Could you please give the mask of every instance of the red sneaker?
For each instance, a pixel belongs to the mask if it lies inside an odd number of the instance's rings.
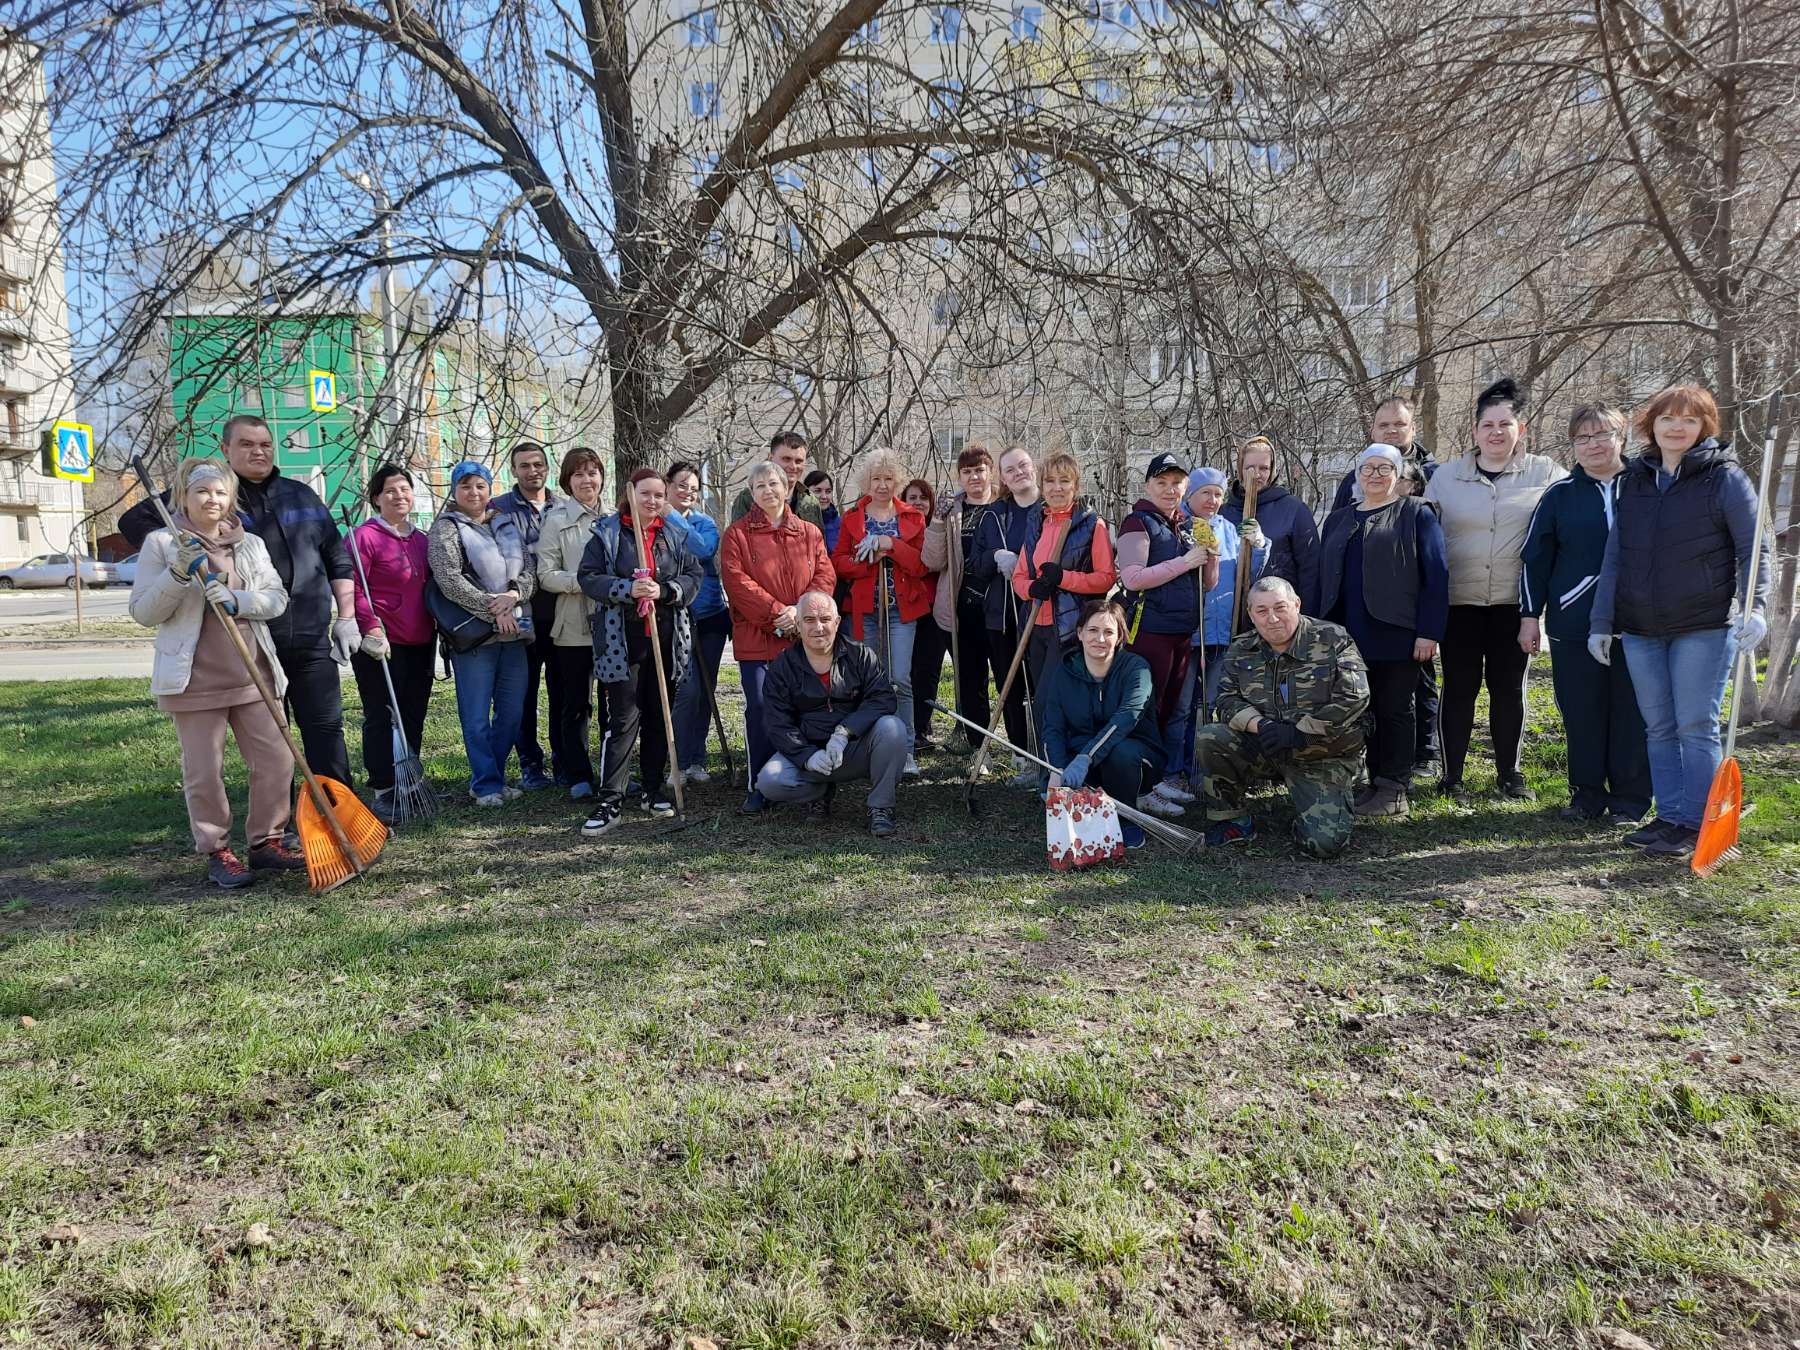
[[[212,882],[225,889],[236,889],[252,885],[255,880],[254,873],[228,848],[221,848],[208,855],[208,877]]]
[[[278,837],[273,837],[252,847],[249,856],[250,868],[261,870],[304,870],[306,865],[303,854],[297,850],[289,847]]]

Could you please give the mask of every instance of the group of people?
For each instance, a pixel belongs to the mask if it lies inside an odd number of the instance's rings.
[[[368,482],[369,518],[344,537],[314,492],[276,470],[267,423],[243,414],[225,424],[222,457],[186,460],[168,494],[176,529],[158,529],[154,502],[133,508],[120,527],[144,552],[131,613],[158,630],[153,691],[177,722],[194,843],[220,885],[245,885],[259,868],[301,866],[286,832],[290,756],[232,649],[201,622],[208,598],[224,599],[287,705],[314,768],[348,783],[337,666],[348,664],[363,696],[363,765],[377,814],[394,810],[393,721],[418,746],[442,650],[452,670],[473,802],[484,809],[555,785],[586,806],[583,835],[606,834],[634,797],[650,815],[671,815],[675,785],[706,781],[708,728],[724,730],[716,692],[727,639],[740,669],[750,781],[739,811],[751,816],[789,804],[829,814],[839,782],[866,778],[869,830],[894,834],[899,784],[918,772],[947,655],[969,749],[991,721],[1004,726],[1013,786],[1037,792],[1092,782],[1141,810],[1174,819],[1198,802],[1214,847],[1254,837],[1248,794],[1264,778],[1288,787],[1299,847],[1318,858],[1341,852],[1357,817],[1403,817],[1421,784],[1460,798],[1484,686],[1497,792],[1530,800],[1520,763],[1529,662],[1546,641],[1568,745],[1569,820],[1633,826],[1625,841],[1664,856],[1691,853],[1719,752],[1719,711],[1733,655],[1762,641],[1769,568],[1749,591],[1757,498],[1726,443],[1712,395],[1692,384],[1663,390],[1634,419],[1600,404],[1577,408],[1567,427],[1572,470],[1530,449],[1524,393],[1501,379],[1476,398],[1470,450],[1440,466],[1415,438],[1412,406],[1388,399],[1323,523],[1276,479],[1276,446],[1259,436],[1238,447],[1230,474],[1159,453],[1147,465],[1143,494],[1114,529],[1083,501],[1081,463],[1067,452],[964,450],[945,501],[886,447],[867,453],[845,495],[792,431],[774,438],[721,528],[700,506],[701,472],[690,462],[635,470],[608,503],[603,460],[588,448],[564,452],[552,492],[550,455],[531,442],[511,450],[512,489],[495,496],[491,469],[470,460],[454,466],[446,505],[427,531],[414,527],[411,472],[385,463]],[[252,769],[247,863],[234,854],[220,764],[228,727]],[[538,684],[546,685],[548,754],[538,743]]]

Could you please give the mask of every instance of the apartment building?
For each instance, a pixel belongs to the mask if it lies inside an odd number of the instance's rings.
[[[42,553],[68,550],[84,515],[82,485],[45,474],[40,458],[43,438],[56,420],[79,416],[73,405],[70,359],[71,346],[43,66],[37,49],[0,31],[0,563],[13,564]]]

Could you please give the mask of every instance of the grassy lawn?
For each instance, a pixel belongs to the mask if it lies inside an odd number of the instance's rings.
[[[1526,767],[1543,802],[1427,803],[1411,823],[1364,826],[1339,865],[1307,863],[1286,841],[1280,804],[1250,851],[1179,862],[1151,850],[1093,874],[1050,875],[1035,802],[994,786],[971,822],[944,755],[902,797],[902,836],[883,846],[867,836],[856,792],[823,829],[732,816],[739,792],[718,784],[693,792],[702,823],[677,834],[644,820],[590,844],[571,805],[545,794],[478,816],[461,798],[449,686],[440,686],[428,746],[434,779],[459,797],[442,820],[394,839],[374,876],[315,900],[292,878],[228,897],[202,884],[187,845],[173,733],[138,681],[0,688],[0,1336],[35,1345],[1157,1345],[1631,1345],[1789,1347],[1800,1323],[1800,745],[1751,742],[1746,858],[1707,881],[1559,824],[1561,749],[1539,679]]]

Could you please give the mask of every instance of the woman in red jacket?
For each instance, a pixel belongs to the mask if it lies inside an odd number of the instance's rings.
[[[763,689],[768,665],[783,654],[798,637],[797,600],[811,590],[831,595],[836,579],[819,528],[799,517],[789,504],[789,483],[780,465],[769,460],[752,468],[747,486],[753,505],[726,529],[721,541],[719,571],[730,614],[733,653],[739,664],[745,708],[749,792],[739,809],[742,814],[760,814],[768,805],[756,786],[757,774],[775,753],[764,726]]]
[[[867,455],[858,471],[859,499],[842,517],[838,542],[831,559],[839,577],[851,581],[852,636],[876,649],[894,685],[900,716],[908,732],[909,755],[903,772],[915,776],[919,771],[911,752],[915,722],[912,669],[915,623],[929,612],[931,600],[922,553],[926,517],[898,496],[909,476],[896,452],[880,446]],[[886,570],[888,599],[884,643],[882,617],[878,610],[880,575]]]

